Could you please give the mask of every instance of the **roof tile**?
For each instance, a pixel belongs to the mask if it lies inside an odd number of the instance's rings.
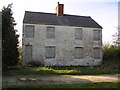
[[[101,26],[90,17],[88,16],[84,16],[70,15],[64,14],[64,16],[58,16],[54,13],[50,13],[36,12],[25,11],[25,15],[24,18],[23,23],[34,23],[41,24],[56,25],[62,25],[73,26],[88,27],[98,28],[102,28]]]

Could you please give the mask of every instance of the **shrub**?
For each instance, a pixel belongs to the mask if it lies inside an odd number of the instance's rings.
[[[119,50],[117,45],[115,45],[105,44],[103,47],[103,62],[102,67],[107,68],[118,68],[120,64],[119,61],[119,55],[120,57],[119,53],[120,55],[120,50]]]
[[[40,61],[30,61],[28,64],[28,66],[34,66],[32,67],[39,66],[44,66],[44,63]]]
[[[118,59],[119,57],[119,55],[118,55],[120,51],[118,50],[118,46],[117,45],[113,45],[107,44],[103,46],[103,58],[104,60],[109,59]]]

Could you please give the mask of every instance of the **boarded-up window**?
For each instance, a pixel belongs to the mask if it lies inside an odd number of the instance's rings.
[[[47,27],[46,33],[46,37],[49,38],[55,38],[55,28],[53,27]]]
[[[55,58],[55,47],[53,46],[46,46],[46,51],[45,55],[46,53],[46,58]]]
[[[75,59],[79,59],[83,58],[83,47],[75,47],[75,57],[74,55]]]
[[[25,60],[28,62],[32,60],[32,46],[30,45],[26,45],[25,48]]]
[[[29,38],[33,38],[34,36],[34,31],[35,27],[32,25],[26,25],[25,28],[25,37]]]
[[[83,35],[83,31],[82,28],[76,28],[75,31],[75,39],[82,40]]]
[[[99,59],[100,57],[100,48],[96,47],[95,49],[94,47],[94,57],[95,59]]]
[[[93,30],[93,35],[94,33],[93,37],[94,35],[94,40],[97,41],[101,40],[100,39],[100,30]]]

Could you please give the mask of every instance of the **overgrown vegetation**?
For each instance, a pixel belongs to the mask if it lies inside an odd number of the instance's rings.
[[[20,65],[21,67],[22,65],[22,47],[19,46],[18,49],[19,54],[18,66]]]
[[[8,66],[17,65],[18,63],[19,58],[18,47],[18,43],[19,43],[18,39],[19,35],[15,33],[18,31],[14,29],[14,27],[16,24],[14,19],[12,15],[13,15],[13,13],[11,9],[12,8],[12,4],[10,4],[6,7],[3,7],[2,12],[2,66],[7,68]]]
[[[76,84],[66,84],[62,85],[64,84],[60,85],[27,85],[23,86],[25,85],[21,86],[13,86],[3,87],[3,90],[6,89],[10,89],[14,88],[15,89],[20,88],[18,89],[25,90],[31,88],[31,89],[40,88],[119,88],[118,85],[119,83],[120,85],[120,82],[100,82],[98,83],[90,83]]]
[[[118,67],[120,64],[120,49],[119,49],[117,44],[114,45],[106,44],[104,45],[103,46],[103,62],[102,66],[104,67],[117,68],[118,68]]]
[[[119,59],[119,52],[120,52],[117,45],[114,45],[107,44],[103,45],[103,58],[104,60],[115,59]]]

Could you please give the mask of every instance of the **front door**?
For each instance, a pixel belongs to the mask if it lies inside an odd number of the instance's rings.
[[[32,61],[32,45],[29,45],[25,46],[25,59],[26,63],[30,63],[28,62]]]

